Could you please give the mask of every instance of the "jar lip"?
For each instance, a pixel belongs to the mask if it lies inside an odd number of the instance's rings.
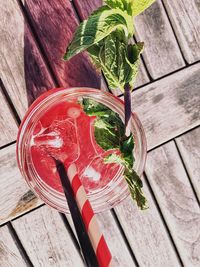
[[[81,96],[81,94],[89,94],[87,97],[103,103],[105,105],[104,101],[109,102],[110,108],[116,112],[117,104],[118,104],[120,112],[124,107],[124,103],[122,100],[108,92],[105,92],[97,89],[86,87],[74,87],[66,88],[60,87],[62,88],[54,88],[44,93],[40,96],[34,101],[25,115],[20,126],[17,139],[17,144],[16,148],[18,165],[21,172],[25,178],[27,182],[36,193],[39,197],[43,199],[45,203],[46,203],[62,212],[67,212],[65,208],[66,204],[56,204],[56,199],[49,199],[45,194],[49,192],[38,192],[37,183],[34,187],[30,180],[34,180],[34,178],[25,173],[24,166],[22,162],[22,151],[24,154],[24,147],[23,138],[26,132],[27,127],[32,119],[33,119],[36,112],[38,110],[42,107],[44,103],[48,103],[50,100],[63,95],[64,93],[66,98],[72,96],[76,95],[77,98],[77,93]],[[133,134],[135,139],[138,143],[139,156],[138,163],[138,167],[139,175],[141,175],[143,171],[146,159],[146,152],[147,148],[145,134],[141,123],[136,113],[132,112],[131,119],[133,126],[135,132]],[[108,209],[112,208],[116,203],[120,202],[129,195],[129,191],[127,185],[121,196],[119,202],[117,198],[109,202],[109,198],[107,203],[101,203],[101,207],[96,207],[95,203],[92,203],[94,208],[95,212],[99,212]],[[114,104],[111,103],[113,99]],[[98,195],[97,200],[100,199]],[[59,102],[53,102],[58,103]],[[113,108],[110,107],[113,106]]]

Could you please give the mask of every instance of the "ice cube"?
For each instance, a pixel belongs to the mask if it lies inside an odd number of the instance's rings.
[[[100,180],[101,174],[94,169],[94,168],[90,166],[86,168],[83,174],[86,178],[87,177],[92,180],[96,182]]]

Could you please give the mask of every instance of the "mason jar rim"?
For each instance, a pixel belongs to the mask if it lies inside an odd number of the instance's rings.
[[[38,98],[37,98],[29,108],[20,126],[17,141],[17,160],[19,168],[26,181],[33,191],[38,196],[47,204],[64,213],[69,213],[69,211],[64,194],[53,189],[35,174],[33,172],[31,164],[27,165],[27,159],[28,155],[27,146],[28,139],[30,132],[29,126],[34,125],[37,115],[41,113],[42,108],[51,106],[52,104],[59,103],[60,97],[64,98],[77,97],[88,97],[107,106],[119,114],[122,120],[124,120],[124,102],[117,97],[107,92],[92,88],[84,87],[73,87],[71,88],[54,88],[44,93]],[[104,211],[112,208],[126,198],[129,194],[129,190],[124,178],[122,176],[119,172],[118,182],[117,186],[121,185],[121,190],[119,195],[113,193],[115,188],[103,188],[97,193],[87,195],[90,201],[95,213]],[[135,171],[141,176],[142,172],[143,172],[146,159],[146,155],[147,147],[145,134],[141,123],[135,112],[132,112],[130,127],[135,140],[134,153],[135,160],[134,167]]]

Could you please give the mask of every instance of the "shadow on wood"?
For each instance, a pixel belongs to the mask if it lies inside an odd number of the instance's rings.
[[[31,21],[31,26],[37,41],[38,41],[39,51],[35,46],[29,26],[25,25],[24,44],[24,63],[25,79],[28,101],[29,105],[42,93],[47,90],[54,87],[78,87],[82,86],[87,87],[100,88],[101,84],[100,76],[90,62],[88,55],[85,52],[76,56],[66,63],[62,58],[65,52],[67,46],[70,42],[79,23],[70,2],[63,1],[59,4],[55,1],[50,2],[38,0],[34,4],[29,0],[24,3],[24,7]]]

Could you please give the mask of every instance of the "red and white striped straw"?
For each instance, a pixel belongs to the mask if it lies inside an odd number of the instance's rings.
[[[88,199],[84,188],[81,182],[78,174],[76,166],[73,162],[67,169],[67,173],[71,183],[78,206],[81,212],[84,223],[91,241],[92,245],[97,257],[100,267],[114,267],[114,263],[112,259],[112,256],[101,231],[99,226],[95,215]]]

